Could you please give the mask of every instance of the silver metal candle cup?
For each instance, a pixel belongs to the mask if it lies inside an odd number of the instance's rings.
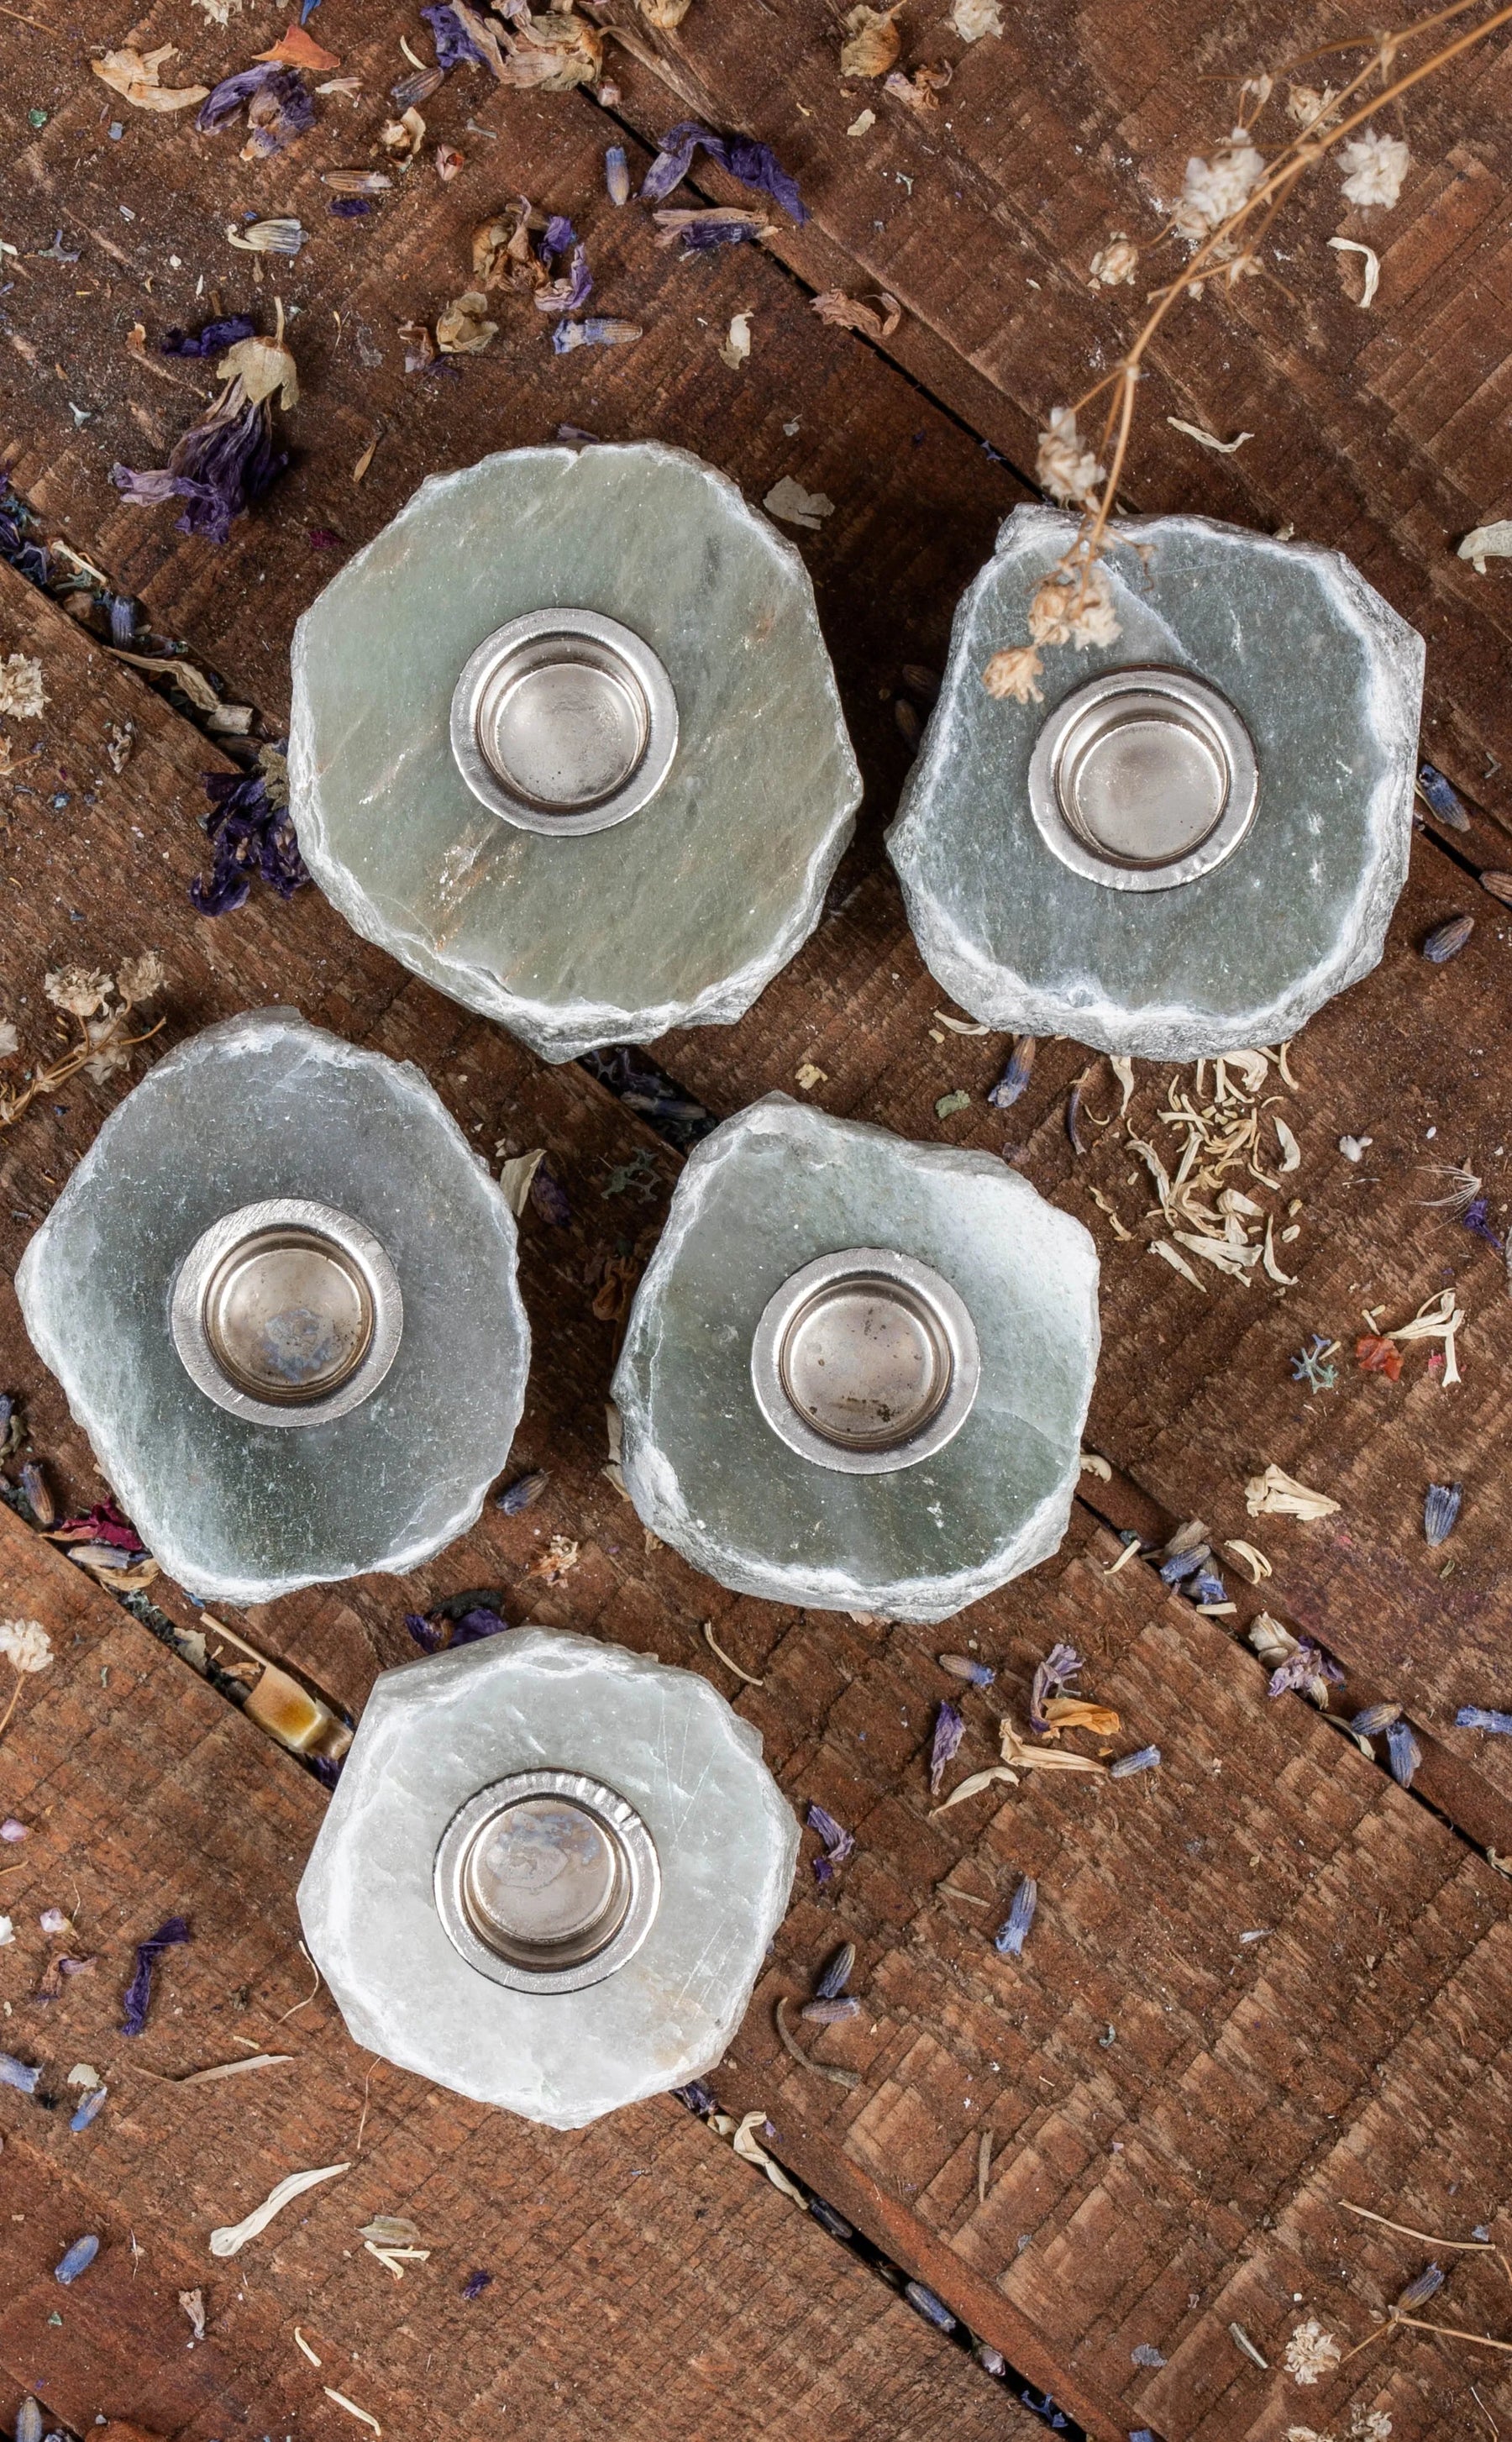
[[[480,1790],[458,1810],[438,1847],[435,1863],[435,1901],[447,1936],[463,1959],[496,1982],[520,1992],[567,1993],[602,1982],[628,1964],[648,1934],[660,1902],[661,1879],[655,1844],[640,1813],[619,1794],[588,1775],[565,1769],[519,1773]]]
[[[175,1350],[191,1379],[217,1406],[251,1421],[282,1428],[305,1427],[343,1416],[372,1395],[393,1366],[403,1332],[403,1301],[397,1275],[380,1240],[361,1223],[333,1207],[305,1199],[279,1198],[243,1206],[209,1226],[193,1244],[179,1269],[171,1295],[170,1322]]]
[[[1035,744],[1029,771],[1029,805],[1040,835],[1054,855],[1073,871],[1114,889],[1142,892],[1175,888],[1217,868],[1236,850],[1251,825],[1258,800],[1259,777],[1254,750],[1245,724],[1219,690],[1191,672],[1144,665],[1103,671],[1068,695],[1047,717]]]
[[[756,1399],[768,1425],[790,1449],[821,1466],[854,1474],[882,1474],[915,1465],[943,1448],[967,1421],[979,1383],[979,1350],[972,1317],[956,1290],[929,1266],[894,1250],[861,1247],[819,1257],[785,1280],[764,1309],[752,1344],[751,1368]]]
[[[671,682],[660,658],[644,639],[618,621],[582,610],[555,608],[517,617],[488,636],[468,660],[455,689],[449,717],[452,752],[465,782],[477,799],[512,825],[548,836],[583,835],[620,824],[650,802],[668,775],[678,747],[678,710]]]

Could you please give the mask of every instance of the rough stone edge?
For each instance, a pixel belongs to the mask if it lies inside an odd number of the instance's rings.
[[[811,576],[798,548],[749,502],[734,481],[687,449],[662,443],[592,444],[593,448],[682,463],[727,497],[750,522],[772,556],[801,582],[800,595],[826,680],[842,769],[848,767],[850,792],[811,856],[792,915],[773,947],[687,1003],[668,1002],[639,1011],[593,1001],[558,1005],[528,1000],[502,988],[490,972],[472,966],[459,968],[444,958],[407,921],[404,911],[364,890],[328,847],[315,774],[310,712],[301,676],[308,624],[327,595],[359,574],[380,534],[347,563],[296,624],[291,649],[293,699],[287,756],[290,810],[302,857],[322,892],[355,932],[383,948],[450,998],[505,1026],[548,1064],[561,1064],[617,1041],[649,1042],[677,1027],[737,1023],[811,937],[820,919],[829,881],[853,835],[863,784],[818,614]],[[575,466],[586,453],[580,449],[544,446],[491,453],[472,466],[427,477],[382,533],[420,513],[428,495],[502,458],[527,457]],[[395,934],[406,943],[402,954],[392,947]]]
[[[945,682],[884,838],[917,944],[935,979],[978,1020],[1006,1031],[1063,1032],[1097,1050],[1122,1055],[1190,1062],[1190,1021],[1175,1011],[1149,1011],[1127,1019],[1047,993],[993,962],[966,956],[951,937],[912,866],[910,832],[924,822],[914,811],[933,745],[950,719],[952,685],[979,598],[991,588],[1009,551],[1039,531],[1067,545],[1078,530],[1075,518],[1032,502],[1017,506],[1000,527],[993,553],[962,596],[953,621]],[[1175,525],[1243,539],[1291,560],[1301,557],[1324,564],[1344,582],[1380,683],[1382,648],[1413,639],[1418,647],[1417,697],[1412,711],[1403,712],[1395,685],[1390,687],[1392,719],[1379,721],[1378,736],[1396,750],[1395,832],[1380,844],[1375,869],[1363,878],[1352,911],[1353,953],[1319,963],[1284,997],[1216,1029],[1201,1057],[1293,1036],[1331,999],[1364,977],[1380,962],[1393,912],[1407,879],[1426,644],[1341,553],[1323,545],[1288,541],[1203,516],[1168,515],[1118,519],[1111,529],[1113,541],[1153,538]]]
[[[865,1121],[839,1119],[774,1091],[714,1129],[688,1156],[660,1240],[636,1292],[610,1390],[623,1421],[622,1471],[634,1506],[645,1523],[705,1574],[735,1592],[805,1608],[847,1611],[857,1606],[857,1585],[835,1572],[750,1558],[733,1561],[698,1524],[684,1500],[676,1471],[653,1442],[646,1419],[657,1345],[647,1318],[719,1169],[755,1134],[787,1134],[790,1120],[811,1139],[855,1134],[905,1143],[947,1173],[979,1175],[1034,1201],[1084,1244],[1092,1267],[1086,1288],[1090,1352],[1074,1452],[1062,1478],[992,1560],[952,1576],[882,1581],[867,1590],[867,1600],[889,1616],[922,1624],[943,1621],[1053,1555],[1064,1539],[1080,1474],[1080,1443],[1095,1380],[1101,1338],[1098,1294],[1100,1265],[1095,1241],[1082,1223],[1043,1197],[1030,1182],[988,1153],[899,1139],[896,1132]]]
[[[700,1673],[574,1631],[530,1624],[464,1649],[401,1665],[380,1673],[369,1695],[353,1748],[296,1889],[296,1904],[305,1938],[353,2040],[385,2059],[459,2093],[422,2052],[386,2050],[386,2038],[367,2002],[343,1998],[340,1972],[333,1978],[321,1953],[334,1912],[319,1903],[313,1880],[323,1850],[333,1846],[362,1805],[352,1765],[370,1721],[374,1725],[368,1743],[396,1736],[394,1706],[426,1696],[433,1685],[468,1667],[476,1673],[510,1661],[532,1662],[542,1655],[610,1668],[615,1675],[659,1681],[670,1673],[694,1683],[703,1701],[720,1706],[753,1774],[778,1850],[757,1904],[752,1940],[754,1961],[720,2025],[718,2039],[668,2077],[663,2072],[636,2084],[604,2112],[517,2111],[516,2116],[563,2130],[579,2127],[704,2075],[718,2066],[745,2015],[771,1942],[788,1909],[802,1837],[795,1814],[765,1759],[762,1735]],[[515,2106],[470,2095],[500,2110]]]
[[[382,1558],[369,1559],[333,1575],[292,1574],[277,1578],[223,1576],[205,1572],[176,1544],[172,1520],[158,1529],[152,1554],[168,1576],[195,1596],[239,1607],[274,1599],[312,1584],[328,1584],[369,1573],[403,1576],[447,1546],[475,1522],[517,1433],[529,1377],[531,1329],[518,1285],[518,1229],[505,1197],[421,1069],[410,1061],[395,1061],[315,1027],[291,1006],[273,1005],[216,1022],[176,1046],[154,1066],[104,1121],[24,1251],[13,1282],[27,1336],[65,1393],[70,1413],[82,1430],[127,1515],[136,1518],[140,1508],[130,1467],[108,1472],[90,1403],[76,1399],[60,1346],[28,1307],[33,1280],[54,1221],[79,1201],[94,1175],[108,1160],[113,1138],[131,1101],[174,1071],[194,1067],[218,1052],[248,1053],[261,1047],[251,1038],[258,1033],[304,1034],[331,1066],[376,1066],[399,1074],[429,1097],[438,1118],[488,1185],[517,1257],[508,1286],[523,1360],[520,1394],[504,1452],[475,1496],[469,1493],[442,1532],[417,1538]]]

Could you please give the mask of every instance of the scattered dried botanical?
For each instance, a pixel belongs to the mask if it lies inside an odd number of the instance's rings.
[[[825,519],[833,514],[835,505],[824,493],[811,493],[786,474],[765,494],[763,505],[772,516],[811,531],[819,531]]]
[[[878,292],[877,301],[883,310],[879,313],[869,304],[852,299],[842,290],[831,288],[816,294],[811,301],[811,309],[824,322],[856,331],[874,341],[888,339],[899,327],[902,310],[898,299],[888,292]]]
[[[847,39],[841,46],[839,61],[841,76],[869,79],[884,75],[895,64],[900,53],[902,37],[894,21],[904,0],[894,0],[891,6],[879,10],[859,0],[857,5],[849,9],[843,21]]]
[[[322,2386],[326,2396],[355,2419],[371,2428],[374,2434],[381,2436],[382,2429],[377,2418],[338,2390]]]
[[[137,108],[159,113],[172,112],[205,101],[210,89],[200,84],[168,88],[159,82],[165,63],[179,56],[177,46],[168,44],[145,55],[131,46],[109,51],[90,63],[95,74],[119,96]]]
[[[1333,2373],[1340,2361],[1341,2352],[1338,2342],[1313,2318],[1309,2318],[1295,2328],[1287,2343],[1284,2356],[1284,2365],[1299,2385],[1312,2385]]]
[[[346,2173],[352,2166],[348,2161],[290,2174],[277,2184],[263,2202],[236,2225],[219,2227],[210,2233],[209,2246],[212,2255],[223,2259],[236,2254],[242,2247],[260,2234],[287,2204],[320,2183]]]
[[[1231,441],[1224,442],[1204,428],[1172,415],[1167,414],[1166,421],[1168,425],[1203,446],[1220,454],[1232,455],[1248,441],[1256,436],[1250,431],[1242,431]]]
[[[1311,1521],[1338,1512],[1341,1504],[1328,1497],[1307,1488],[1271,1463],[1263,1473],[1248,1480],[1245,1487],[1248,1515],[1284,1515]]]
[[[1379,258],[1372,247],[1358,241],[1338,237],[1334,237],[1326,241],[1331,250],[1357,253],[1363,258],[1363,289],[1358,302],[1361,309],[1368,309],[1374,302],[1378,287],[1380,273]]]
[[[1458,548],[1458,556],[1470,562],[1478,574],[1485,574],[1487,558],[1512,556],[1512,519],[1493,521],[1476,528],[1465,537]]]
[[[766,1686],[764,1678],[752,1674],[731,1657],[715,1640],[712,1621],[705,1621],[702,1625],[702,1634],[711,1650],[721,1663],[745,1684],[758,1687]]]
[[[731,2141],[734,2153],[763,2170],[771,2183],[803,2209],[807,2210],[808,2198],[756,2139],[752,2132],[758,2126],[765,2132],[771,2127],[765,2113],[759,2109],[746,2113],[733,2132]],[[714,2124],[729,2116],[721,2114],[717,2116]]]
[[[1432,1548],[1442,1544],[1452,1529],[1459,1516],[1463,1500],[1463,1485],[1456,1483],[1448,1485],[1430,1484],[1425,1500],[1424,1531],[1427,1541]]]
[[[791,2056],[811,2073],[848,2090],[854,2090],[861,2083],[859,2073],[835,2066],[816,2061],[798,2045],[786,2024],[784,2015],[785,1996],[777,1996],[774,2006],[774,2018],[779,2039]],[[818,2005],[820,2009],[839,2010],[843,2006],[837,2002]],[[844,2014],[853,2015],[853,2009]]]
[[[1000,1956],[1021,1959],[1025,1941],[1032,1925],[1037,1911],[1038,1885],[1034,1878],[1026,1876],[1019,1883],[1009,1916],[993,1937],[993,1946]]]

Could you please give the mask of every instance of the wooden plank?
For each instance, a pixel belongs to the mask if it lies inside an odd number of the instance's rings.
[[[53,1666],[29,1681],[5,1746],[7,1803],[32,1826],[6,1901],[20,1930],[6,1953],[6,2044],[45,2070],[38,2102],[3,2089],[9,2193],[26,2208],[0,2227],[0,2356],[8,2426],[19,2393],[36,2390],[55,2415],[85,2433],[100,2412],[187,2437],[282,2430],[298,2415],[324,2433],[347,2431],[321,2391],[340,2389],[392,2433],[476,2431],[481,2423],[570,2436],[810,2433],[913,2435],[941,2421],[972,2441],[1044,2431],[874,2276],[668,2098],[567,2136],[465,2103],[357,2050],[299,1954],[292,1887],[325,1802],[318,1786],[9,1514],[0,1512],[0,1596],[6,1612],[43,1617],[58,1641]],[[147,2033],[137,2046],[119,2037],[119,1997],[138,1941],[170,1911],[190,1917],[193,1939],[161,1964]],[[209,2230],[239,2218],[291,2169],[351,2162],[230,2262],[209,2255]],[[52,2003],[27,1999],[50,1946],[34,1929],[39,1908],[64,1903],[98,1968]],[[395,2287],[357,2234],[375,2213],[413,2217],[432,2252]],[[251,2049],[295,2055],[286,2067],[190,2090],[156,2082]],[[68,2067],[96,2066],[111,2098],[87,2133],[69,2132]],[[62,2292],[50,2276],[63,2248],[90,2229],[102,2252],[75,2287]],[[208,2338],[193,2347],[176,2293],[200,2289]],[[461,2293],[475,2269],[493,2277],[476,2301]],[[297,2349],[296,2325],[322,2361],[317,2370]]]
[[[1170,242],[1147,261],[1134,286],[1102,292],[1088,282],[1089,262],[1115,229],[1153,238],[1192,153],[1211,154],[1228,133],[1238,81],[1298,55],[1296,22],[1276,10],[1229,21],[1197,5],[1102,7],[1067,25],[1036,12],[1004,11],[1002,36],[962,46],[944,20],[904,26],[904,64],[943,58],[955,72],[938,112],[915,114],[873,82],[839,80],[839,18],[819,0],[796,0],[780,12],[693,8],[676,33],[634,38],[642,60],[666,62],[663,77],[628,67],[623,109],[647,137],[683,110],[674,96],[697,92],[714,118],[761,135],[797,175],[818,228],[778,236],[781,256],[818,285],[836,249],[853,263],[852,288],[891,290],[909,313],[894,352],[927,347],[932,386],[1024,469],[1051,406],[1080,396],[1119,356],[1143,319],[1143,298],[1182,257]],[[1497,37],[1411,96],[1401,118],[1417,163],[1395,210],[1358,212],[1341,200],[1333,165],[1316,171],[1278,224],[1265,279],[1215,284],[1178,310],[1149,355],[1123,496],[1141,510],[1197,510],[1342,548],[1429,640],[1429,750],[1504,822],[1512,817],[1503,767],[1512,762],[1503,684],[1509,594],[1453,556],[1512,473],[1502,411],[1511,363],[1500,315],[1511,199],[1502,129],[1507,52]],[[1368,315],[1358,311],[1358,260],[1326,250],[1334,233],[1369,242],[1381,252],[1381,293]],[[1170,429],[1173,414],[1226,439],[1248,428],[1245,448],[1221,458]],[[1284,125],[1279,98],[1260,125],[1262,150],[1278,150]],[[865,104],[878,123],[858,138],[847,132]],[[714,172],[710,192],[735,193]]]

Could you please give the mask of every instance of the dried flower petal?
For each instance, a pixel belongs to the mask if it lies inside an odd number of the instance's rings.
[[[1091,451],[1084,447],[1077,428],[1074,410],[1064,406],[1052,409],[1047,428],[1038,435],[1037,480],[1052,499],[1063,505],[1087,506],[1093,504],[1105,473]]]
[[[207,98],[194,122],[198,133],[213,133],[227,126],[245,107],[249,134],[241,157],[250,160],[272,157],[316,123],[315,106],[294,67],[272,63],[254,66],[222,81]]]
[[[1120,232],[1115,232],[1106,246],[1094,254],[1089,268],[1091,282],[1109,287],[1133,282],[1139,260],[1139,247]]]
[[[806,1820],[808,1828],[815,1832],[823,1844],[824,1853],[812,1860],[814,1878],[822,1886],[829,1883],[835,1868],[846,1863],[854,1851],[854,1835],[845,1830],[827,1810],[815,1801],[811,1801],[808,1807]]]
[[[856,331],[874,341],[888,339],[899,327],[902,310],[898,299],[889,292],[878,292],[877,301],[882,309],[881,315],[865,302],[853,300],[841,289],[831,288],[816,294],[811,301],[811,309],[825,323]]]
[[[1171,216],[1175,231],[1195,245],[1241,210],[1265,173],[1265,160],[1249,142],[1246,129],[1235,128],[1227,148],[1215,155],[1211,162],[1195,155],[1188,158],[1180,199]]]
[[[1404,140],[1366,128],[1359,136],[1339,146],[1339,162],[1345,172],[1342,191],[1347,200],[1362,208],[1395,206],[1411,161],[1410,149]]]
[[[1403,1789],[1410,1789],[1415,1773],[1423,1761],[1422,1750],[1409,1724],[1404,1720],[1397,1720],[1389,1725],[1387,1731],[1388,1761],[1393,1777]]]
[[[834,504],[825,494],[810,492],[786,474],[764,496],[763,505],[770,515],[811,531],[819,531],[825,519],[833,514]]]
[[[1421,945],[1421,955],[1433,964],[1443,964],[1458,955],[1467,942],[1474,929],[1475,920],[1473,916],[1462,915],[1447,920],[1431,930]]]
[[[1116,1780],[1135,1776],[1159,1766],[1162,1759],[1160,1748],[1157,1745],[1149,1745],[1114,1761],[1109,1767],[1109,1777]]]
[[[36,1673],[47,1667],[53,1658],[49,1633],[37,1620],[14,1619],[0,1619],[0,1656],[4,1656],[18,1673]],[[51,1522],[50,1517],[40,1522],[44,1526]]]
[[[952,1675],[983,1689],[993,1685],[996,1675],[993,1668],[972,1656],[956,1653],[947,1653],[937,1656],[938,1666]]]
[[[1295,2328],[1286,2345],[1284,2360],[1287,2369],[1299,2385],[1315,2385],[1321,2378],[1330,2376],[1340,2361],[1341,2352],[1338,2342],[1322,2328],[1316,2318],[1309,2318]]]
[[[495,2276],[485,2269],[476,2269],[467,2275],[461,2287],[459,2294],[467,2302],[475,2301],[493,2283]]]
[[[8,2052],[0,2051],[0,2085],[8,2086],[28,2096],[34,2093],[42,2073],[40,2068],[30,2067]]]
[[[1271,1463],[1263,1474],[1248,1480],[1245,1488],[1248,1515],[1278,1514],[1311,1520],[1337,1513],[1340,1505],[1337,1502],[1306,1487],[1285,1474],[1279,1467]]]
[[[63,2287],[70,2286],[93,2262],[98,2254],[100,2243],[98,2235],[86,2234],[73,2242],[54,2269],[54,2277]]]
[[[1375,1335],[1359,1337],[1356,1345],[1357,1359],[1360,1372],[1380,1372],[1394,1384],[1400,1378],[1403,1362],[1401,1352],[1390,1339]]]
[[[1426,1540],[1430,1546],[1436,1547],[1445,1540],[1456,1522],[1463,1502],[1463,1485],[1457,1483],[1447,1485],[1430,1484],[1425,1500],[1424,1529]]]
[[[1073,643],[1079,649],[1115,642],[1122,631],[1113,608],[1107,574],[1100,562],[1053,573],[1042,581],[1029,602],[1029,626],[1035,646],[1056,646]]]
[[[1472,1705],[1460,1707],[1455,1717],[1457,1726],[1479,1730],[1487,1734],[1512,1737],[1512,1712],[1502,1711]]]
[[[1037,1907],[1037,1881],[1026,1876],[1019,1884],[1008,1918],[993,1938],[993,1946],[1000,1956],[1021,1958],[1025,1940],[1033,1923]]]
[[[39,719],[48,702],[40,660],[13,651],[0,666],[0,715],[22,719]]]
[[[854,1943],[847,1941],[840,1945],[831,1955],[815,1981],[814,1997],[821,2002],[832,2000],[843,1995],[854,1968],[856,1954]]]
[[[94,73],[113,90],[136,107],[155,112],[173,112],[205,100],[209,89],[198,84],[166,88],[160,82],[162,64],[179,55],[176,46],[170,44],[145,55],[131,46],[111,50],[90,64]]]
[[[486,318],[487,298],[481,291],[468,291],[454,300],[436,317],[435,335],[437,347],[443,355],[467,355],[483,353],[498,334],[499,325]]]
[[[964,1734],[964,1719],[958,1709],[947,1701],[942,1701],[938,1709],[931,1749],[929,1770],[929,1789],[932,1796],[938,1796],[945,1769],[958,1750]]]
[[[641,189],[642,201],[661,203],[686,175],[700,148],[739,182],[770,194],[797,224],[809,218],[794,180],[783,170],[769,147],[743,137],[723,137],[694,121],[683,121],[665,134]]]
[[[892,5],[880,10],[865,4],[865,0],[860,0],[847,14],[843,22],[848,38],[842,46],[838,59],[842,77],[874,78],[884,75],[894,64],[900,55],[902,36],[894,22],[902,0],[892,0]]]
[[[1060,1691],[1084,1668],[1083,1659],[1069,1644],[1058,1641],[1034,1671],[1029,1708],[1029,1720],[1030,1730],[1043,1737],[1053,1727],[1044,1709],[1047,1700]]]
[[[1033,645],[1001,649],[991,657],[982,673],[982,682],[987,692],[997,701],[1012,700],[1023,703],[1044,702],[1043,693],[1033,683],[1044,672],[1041,658]]]
[[[102,2083],[89,2092],[71,2117],[69,2126],[71,2133],[80,2133],[90,2125],[102,2110],[108,2099],[108,2089]]]
[[[1378,1702],[1357,1712],[1349,1725],[1351,1732],[1357,1737],[1368,1739],[1380,1734],[1400,1718],[1401,1705],[1388,1702]]]
[[[145,2031],[152,1992],[155,1964],[167,1949],[187,1942],[192,1939],[187,1920],[180,1915],[165,1921],[154,1936],[137,1946],[136,1972],[123,1998],[123,2018],[120,2032],[127,2036],[140,2036]]]
[[[954,0],[950,22],[956,32],[967,43],[973,43],[986,36],[1001,37],[1003,32],[1000,0]]]
[[[486,65],[490,64],[487,54],[463,24],[458,12],[450,6],[433,5],[421,8],[421,16],[431,27],[435,45],[437,64],[444,71],[465,64]],[[494,48],[497,57],[498,47],[495,42]]]

